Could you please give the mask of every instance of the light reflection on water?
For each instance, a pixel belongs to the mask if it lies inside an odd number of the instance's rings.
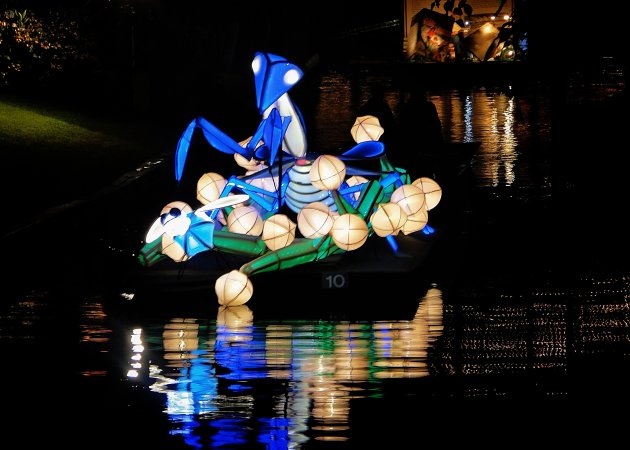
[[[585,280],[585,288],[591,292],[591,298],[580,299],[577,292],[531,292],[531,300],[523,302],[479,304],[445,304],[440,287],[432,286],[420,300],[415,314],[407,320],[368,321],[302,320],[271,321],[255,319],[255,312],[246,305],[235,307],[219,307],[216,317],[177,317],[160,321],[147,321],[142,331],[146,350],[152,355],[143,380],[128,379],[148,386],[153,393],[163,397],[164,412],[170,418],[173,434],[181,436],[190,446],[200,447],[203,436],[209,449],[230,445],[247,447],[255,435],[258,442],[274,442],[282,448],[294,448],[309,442],[352,442],[353,417],[359,401],[364,400],[377,413],[379,401],[387,396],[394,380],[444,379],[448,388],[437,397],[477,399],[498,398],[530,394],[543,398],[569,398],[572,386],[567,380],[573,359],[605,351],[607,346],[629,346],[630,304],[630,279],[618,278],[602,282]],[[409,392],[417,394],[428,388],[415,383]],[[520,386],[509,377],[531,377],[531,383],[521,379]],[[607,297],[611,303],[592,302]],[[512,381],[501,382],[497,375]]]
[[[528,187],[539,185],[540,180],[532,177],[542,172],[542,176],[549,178],[551,154],[546,154],[551,138],[551,97],[546,86],[533,86],[523,89],[508,86],[504,87],[484,87],[465,89],[427,89],[426,95],[435,105],[442,123],[444,140],[448,142],[481,143],[472,163],[474,185],[481,187],[519,186]],[[351,140],[350,130],[356,118],[356,111],[369,97],[370,83],[381,83],[386,89],[385,98],[397,118],[404,92],[392,78],[354,78],[345,73],[332,71],[323,76],[319,88],[319,100],[315,109],[314,129],[308,139],[315,151],[336,153],[347,149],[356,143]],[[527,166],[533,163],[541,167],[529,171]],[[531,159],[530,154],[536,155],[536,160]],[[524,167],[518,170],[519,165]]]
[[[164,411],[171,419],[174,433],[182,436],[186,440],[197,440],[202,423],[221,431],[212,437],[213,445],[245,443],[248,430],[257,432],[259,441],[281,440],[291,447],[308,440],[345,441],[349,439],[351,400],[369,397],[380,397],[379,380],[397,378],[416,378],[429,376],[428,356],[430,347],[443,333],[443,304],[441,291],[433,286],[420,301],[415,315],[409,320],[362,322],[338,321],[289,321],[280,323],[255,321],[253,312],[247,305],[219,308],[216,320],[201,318],[174,318],[162,325],[150,324],[140,332],[131,331],[130,381],[139,380],[135,375],[138,335],[144,335],[144,346],[153,356],[142,380],[154,392],[164,395]],[[266,394],[260,387],[261,380],[268,380],[273,397],[264,400]]]

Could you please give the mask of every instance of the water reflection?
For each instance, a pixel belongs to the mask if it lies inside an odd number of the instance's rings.
[[[145,330],[131,329],[130,347],[132,355],[141,355],[150,341],[153,355],[146,382],[152,391],[165,396],[164,412],[170,417],[174,434],[180,434],[190,446],[201,446],[200,431],[210,429],[211,447],[248,442],[249,434],[255,433],[259,442],[283,442],[288,449],[309,440],[342,442],[349,439],[351,400],[381,395],[376,386],[379,379],[424,377],[429,374],[427,359],[430,348],[443,331],[442,319],[443,309],[441,291],[433,286],[420,301],[414,317],[410,320],[366,322],[290,321],[279,323],[255,322],[252,310],[246,305],[235,307],[219,307],[215,322],[197,318],[173,318],[156,330],[157,325]],[[141,357],[131,356],[129,378],[137,383]],[[154,343],[152,337],[156,334],[162,338]]]
[[[443,137],[448,142],[479,142],[480,146],[472,165],[475,185],[482,187],[537,186],[541,180],[531,178],[541,172],[543,177],[550,177],[548,166],[552,155],[541,152],[551,140],[551,96],[549,90],[543,86],[525,89],[507,86],[469,89],[427,90],[427,97],[434,103],[443,126]],[[391,78],[374,79],[369,77],[354,77],[342,72],[331,71],[322,77],[318,94],[319,99],[313,112],[315,118],[313,131],[309,136],[309,141],[317,152],[336,152],[346,150],[354,144],[349,132],[360,106],[368,98],[369,82],[380,82],[386,90],[385,98],[397,117],[404,93]],[[516,170],[520,166],[526,167],[530,164],[541,166],[535,170]],[[422,139],[419,135],[419,145]]]

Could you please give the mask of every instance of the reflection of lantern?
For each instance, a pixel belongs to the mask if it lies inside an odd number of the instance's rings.
[[[162,210],[160,214],[160,217],[163,228],[165,234],[172,236],[176,236],[184,234],[190,225],[190,219],[187,215],[193,210],[187,203],[180,201],[176,201],[167,204]]]
[[[175,241],[173,237],[167,234],[162,234],[162,249],[161,253],[167,256],[176,262],[182,262],[188,260],[189,258],[184,249],[180,244]]]
[[[407,215],[398,204],[389,202],[390,203],[379,204],[377,210],[372,215],[370,219],[374,232],[379,236],[384,237],[388,235],[397,234],[404,224],[407,219]]]
[[[345,177],[346,169],[345,164],[337,157],[330,155],[321,155],[315,159],[310,170],[310,179],[312,184],[317,188],[321,190],[334,190],[339,188]]]
[[[253,313],[247,305],[240,305],[236,306],[220,306],[218,311],[217,320],[217,325],[227,327],[231,329],[238,329],[248,327],[253,325]]]
[[[231,213],[228,215],[227,222],[229,231],[240,234],[246,234],[255,236],[259,236],[262,232],[263,226],[263,221],[258,212],[253,206],[240,206],[233,209]]]
[[[197,199],[204,205],[209,203],[219,198],[227,182],[223,176],[214,172],[209,172],[203,174],[199,179],[197,185]]]
[[[163,340],[163,347],[165,352],[189,352],[198,349],[198,330],[199,326],[197,323],[185,322],[173,322],[165,324],[165,326],[162,334]]]
[[[226,306],[237,306],[246,303],[251,297],[253,293],[253,285],[247,276],[237,270],[232,270],[232,271],[219,277],[215,283],[215,292],[217,296],[219,304]]]
[[[422,230],[428,222],[428,213],[425,208],[421,208],[417,213],[407,216],[407,219],[402,228],[403,234],[407,235],[414,232]]]
[[[351,187],[359,185],[365,183],[369,181],[367,178],[357,175],[349,177],[346,181],[346,184]],[[360,192],[356,192],[352,194],[355,200],[358,200],[360,196]]]
[[[269,249],[274,250],[288,246],[293,242],[295,235],[296,224],[289,219],[285,214],[276,214],[265,220],[263,225],[262,238]]]
[[[378,141],[384,131],[380,124],[379,120],[376,116],[369,115],[358,117],[351,129],[351,134],[355,142],[359,143],[367,141]]]
[[[366,222],[358,215],[348,213],[341,215],[335,219],[331,231],[331,235],[336,245],[344,250],[348,251],[356,249],[363,245],[368,236],[368,228]]]
[[[412,184],[405,184],[396,189],[392,194],[390,200],[391,202],[399,204],[404,211],[409,215],[417,213],[425,204],[425,196],[423,192],[419,187]]]
[[[298,213],[297,222],[297,226],[300,232],[305,238],[314,239],[327,235],[333,224],[333,220],[329,208],[322,202],[314,202],[307,205]]]
[[[433,209],[439,202],[442,196],[442,190],[438,183],[432,179],[427,177],[422,177],[415,180],[412,184],[420,188],[424,192],[425,196],[426,209],[429,210]]]

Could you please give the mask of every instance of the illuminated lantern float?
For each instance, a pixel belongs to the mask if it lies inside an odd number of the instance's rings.
[[[257,106],[262,119],[249,138],[237,142],[203,117],[194,118],[182,135],[175,151],[175,177],[178,183],[183,177],[187,155],[193,133],[199,128],[210,145],[221,152],[233,154],[236,163],[245,173],[226,177],[210,170],[198,179],[196,197],[201,205],[196,209],[183,202],[169,202],[151,226],[139,255],[140,264],[149,267],[165,258],[181,263],[206,250],[244,255],[252,259],[240,267],[232,269],[214,281],[218,302],[225,307],[238,307],[249,301],[254,291],[251,277],[258,273],[281,270],[359,249],[370,239],[386,238],[393,252],[397,250],[396,237],[418,232],[429,234],[433,230],[428,225],[428,212],[440,202],[442,192],[440,186],[431,178],[421,177],[412,182],[406,169],[393,166],[387,159],[384,144],[379,140],[384,131],[376,116],[359,116],[350,131],[356,144],[339,155],[309,153],[301,114],[287,93],[303,76],[301,69],[280,56],[258,52],[252,62]],[[367,169],[357,166],[362,161],[369,161],[379,167]]]

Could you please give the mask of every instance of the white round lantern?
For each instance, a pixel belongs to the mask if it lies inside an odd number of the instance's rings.
[[[240,234],[246,234],[256,236],[260,236],[263,229],[263,221],[258,212],[253,206],[238,206],[231,211],[227,218],[228,231]]]
[[[330,233],[336,245],[341,248],[347,251],[355,250],[363,245],[367,239],[368,235],[368,227],[365,221],[359,216],[355,214],[348,213],[339,216],[335,219]]]
[[[434,180],[430,178],[426,177],[422,177],[415,180],[412,184],[420,188],[424,192],[425,196],[426,209],[429,210],[433,209],[440,201],[442,196],[442,190],[439,184]]]
[[[188,260],[189,258],[184,249],[180,244],[175,241],[173,237],[167,234],[162,234],[162,249],[161,253],[167,256],[176,262],[182,262]]]
[[[418,187],[412,184],[404,184],[395,190],[392,194],[390,200],[392,202],[400,205],[407,215],[413,215],[425,207],[425,196],[423,191]]]
[[[163,228],[164,233],[173,236],[183,235],[187,230],[190,224],[190,218],[187,216],[192,212],[192,208],[187,203],[180,201],[175,201],[169,203],[163,207],[160,214],[160,218]]]
[[[358,117],[351,129],[351,134],[355,142],[359,143],[369,141],[378,141],[385,130],[381,127],[379,119],[375,116],[369,115]]]
[[[315,239],[327,235],[332,227],[333,221],[330,210],[323,202],[312,202],[302,208],[298,214],[297,221],[297,226],[303,237],[310,239]]]
[[[199,179],[197,183],[197,199],[204,205],[218,199],[228,181],[220,174],[213,172],[209,172],[203,174]]]
[[[368,179],[359,175],[355,175],[350,177],[346,180],[346,184],[351,187],[354,186],[360,185],[369,181]],[[360,191],[353,193],[354,200],[358,200],[360,196]]]
[[[253,294],[253,286],[247,275],[237,270],[232,270],[232,271],[219,277],[215,283],[215,292],[217,296],[219,304],[226,306],[237,306],[247,303]]]
[[[317,188],[321,190],[337,190],[345,178],[346,169],[345,164],[337,157],[330,155],[321,155],[315,159],[310,170],[310,179],[312,184]]]
[[[427,209],[423,208],[416,213],[412,215],[408,215],[407,219],[402,228],[403,234],[407,235],[414,232],[422,230],[428,222],[428,214]]]
[[[390,203],[379,204],[376,211],[372,215],[370,219],[374,232],[381,237],[385,237],[389,235],[396,235],[405,223],[407,219],[407,215],[403,209],[398,204],[389,202]]]
[[[296,224],[283,214],[276,214],[265,220],[263,224],[262,238],[269,249],[274,250],[288,246],[293,242],[295,235]]]

